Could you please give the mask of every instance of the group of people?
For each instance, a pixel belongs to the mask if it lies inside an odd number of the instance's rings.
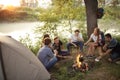
[[[97,62],[99,62],[102,57],[108,54],[110,55],[108,56],[110,56],[108,60],[111,62],[116,62],[114,61],[120,60],[120,44],[116,39],[112,38],[111,34],[109,33],[108,33],[104,35],[104,33],[100,31],[100,29],[99,28],[95,28],[93,32],[87,42],[83,44],[89,46],[88,49],[88,55],[87,56],[89,57],[93,57],[95,53],[95,50],[97,47],[99,55],[97,58],[95,58],[96,63]]]
[[[43,64],[46,68],[47,69],[49,70],[58,60],[60,58],[62,58],[62,56],[66,56],[69,55],[68,51],[64,50],[62,50],[63,46],[63,44],[61,40],[60,41],[59,37],[55,37],[54,40],[53,44],[52,42],[49,35],[47,34],[45,34],[42,41],[42,48],[39,49],[38,54],[38,58]]]
[[[42,43],[42,48],[39,49],[38,54],[38,58],[48,70],[57,62],[60,56],[63,56],[70,55],[70,52],[71,46],[78,47],[81,54],[82,52],[83,54],[83,45],[88,46],[87,54],[84,54],[89,57],[93,57],[95,52],[95,49],[98,48],[98,50],[99,56],[95,58],[95,62],[96,61],[98,62],[101,58],[107,54],[110,54],[110,58],[108,60],[112,62],[113,60],[113,62],[119,59],[120,59],[120,44],[116,39],[112,38],[111,34],[107,33],[109,34],[104,35],[104,33],[100,31],[100,29],[99,28],[95,28],[93,32],[87,42],[84,42],[84,40],[82,34],[78,29],[73,32],[75,33],[71,35],[68,42],[66,46],[67,46],[67,50],[62,50],[63,44],[61,40],[60,41],[59,37],[56,37],[55,36],[53,44],[52,42],[49,35],[47,34],[44,35]]]

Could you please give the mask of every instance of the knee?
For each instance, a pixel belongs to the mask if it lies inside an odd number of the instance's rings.
[[[56,63],[58,60],[56,56],[53,57],[55,58],[53,58]]]
[[[65,44],[68,46],[66,47],[70,46],[70,43]]]

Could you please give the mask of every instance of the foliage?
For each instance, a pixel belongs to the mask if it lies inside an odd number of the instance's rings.
[[[36,55],[40,47],[40,42],[33,43],[31,37],[30,39],[30,34],[26,34],[24,38],[23,37],[19,37],[19,41],[25,46],[28,48]]]
[[[33,50],[32,51],[36,53],[39,47],[37,46],[40,45],[41,40],[43,35],[47,33],[50,34],[51,38],[53,38],[55,36],[59,36],[65,44],[66,44],[68,36],[69,35],[72,33],[75,28],[76,28],[80,29],[82,33],[85,40],[85,41],[87,40],[87,36],[85,22],[85,7],[80,5],[79,6],[74,4],[73,5],[73,0],[64,0],[58,1],[54,0],[52,7],[47,9],[37,8],[32,8],[22,7],[18,7],[15,11],[20,15],[22,15],[18,17],[23,20],[27,20],[27,19],[32,21],[33,20],[40,19],[38,20],[44,23],[44,25],[36,25],[38,26],[34,29],[34,33],[36,34],[37,41],[36,46],[37,45],[35,49],[35,46],[29,49]],[[119,8],[120,8],[119,6],[115,8],[113,7],[107,6],[109,7],[105,7],[105,13],[104,17],[100,20],[99,21],[99,25],[101,29],[105,28],[105,30],[106,30],[113,27],[112,26],[119,26]],[[26,39],[24,42],[25,45],[25,41],[27,42],[28,41]],[[11,21],[11,19],[9,16],[8,19],[9,17]],[[15,12],[14,14],[16,14]],[[119,39],[118,37],[117,39]],[[24,17],[21,17],[22,16]],[[113,20],[115,21],[112,21]]]
[[[120,16],[120,6],[116,7],[105,7],[105,15],[107,15],[103,18],[106,19],[106,18],[109,19],[119,20]]]

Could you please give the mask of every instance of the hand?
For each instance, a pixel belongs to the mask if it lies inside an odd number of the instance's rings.
[[[88,43],[84,43],[85,47],[87,44]]]
[[[55,56],[59,53],[58,52],[57,50],[54,50],[54,54]]]
[[[105,44],[103,47],[104,52],[105,51],[107,50],[107,46]]]
[[[75,45],[74,43],[74,47],[77,47],[76,43]]]

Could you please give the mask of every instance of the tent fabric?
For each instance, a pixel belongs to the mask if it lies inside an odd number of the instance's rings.
[[[43,65],[38,59],[29,49],[24,46],[19,42],[10,37],[4,36],[0,36],[1,48],[3,60],[4,70],[5,68],[6,79],[9,80],[48,80],[50,79],[50,75],[46,69]]]

